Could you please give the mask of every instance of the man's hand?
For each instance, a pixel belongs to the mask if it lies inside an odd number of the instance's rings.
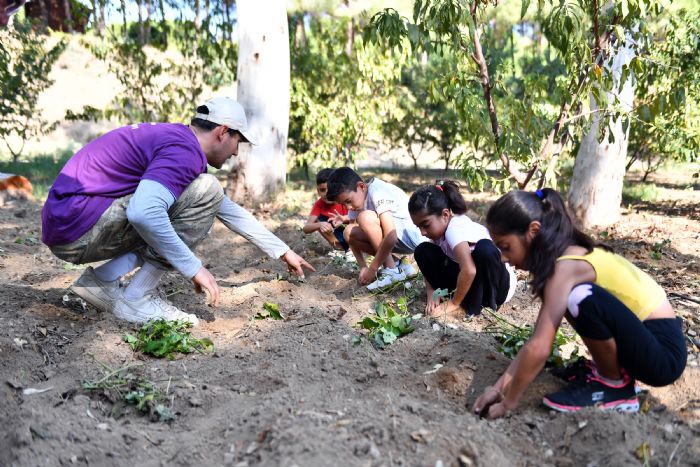
[[[321,222],[318,224],[320,224],[319,228],[320,232],[325,233],[329,233],[333,231],[334,229],[330,222]]]
[[[377,271],[375,271],[370,268],[365,266],[360,269],[360,272],[358,277],[358,281],[360,285],[365,285],[369,284],[377,279]]]
[[[214,306],[218,306],[220,301],[220,289],[214,278],[206,268],[201,267],[197,274],[191,279],[194,284],[196,293],[202,293],[205,289],[209,294],[210,300],[210,304]]]
[[[305,277],[303,269],[304,268],[310,271],[315,271],[315,268],[306,261],[292,250],[289,250],[280,258],[287,264],[289,272],[294,274],[303,279]]]

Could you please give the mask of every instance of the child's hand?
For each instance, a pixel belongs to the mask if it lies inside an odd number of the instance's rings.
[[[481,417],[487,417],[491,419],[502,417],[506,412],[506,410],[502,403],[503,397],[500,391],[492,386],[488,386],[475,402],[473,408],[473,412]],[[491,413],[493,409],[493,418]]]
[[[438,301],[433,301],[433,307],[429,314],[437,317],[446,316],[451,317],[457,319],[461,318],[464,312],[460,305],[461,304],[455,304],[452,300],[448,300],[442,301],[442,299],[438,299]]]
[[[339,214],[336,210],[333,211],[333,215],[329,220],[330,224],[335,228],[344,223],[343,215]]]
[[[366,285],[376,280],[377,278],[377,273],[368,267],[362,267],[359,274],[358,278],[358,282],[362,285]]]
[[[329,233],[333,231],[335,229],[334,228],[331,223],[327,222],[321,222],[319,228],[320,232],[325,233]]]

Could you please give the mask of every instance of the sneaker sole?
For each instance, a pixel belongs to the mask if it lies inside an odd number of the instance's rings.
[[[634,413],[638,412],[640,407],[638,398],[610,402],[605,404],[598,404],[590,406],[569,406],[556,403],[546,397],[542,399],[544,405],[554,410],[565,413],[578,411],[588,407],[595,407],[601,410],[614,410],[619,412]]]
[[[96,295],[89,291],[89,289],[79,286],[73,285],[69,287],[70,291],[90,304],[99,310],[105,312],[109,311],[112,307],[113,303],[112,301],[106,302]]]

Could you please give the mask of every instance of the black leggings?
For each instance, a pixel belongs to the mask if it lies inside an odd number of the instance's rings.
[[[687,351],[680,318],[658,319],[642,321],[620,301],[606,290],[594,284],[581,284],[572,290],[571,297],[575,294],[577,288],[590,287],[590,294],[578,303],[578,317],[572,316],[572,306],[570,297],[567,318],[581,337],[599,340],[614,339],[617,345],[618,361],[630,376],[652,386],[664,386],[670,384],[680,377],[686,365]]]
[[[479,314],[482,307],[488,307],[495,310],[506,300],[510,285],[510,276],[505,266],[501,261],[500,252],[491,240],[483,239],[476,243],[475,247],[471,254],[476,267],[476,274],[469,290],[460,305],[471,315]],[[425,279],[433,289],[445,289],[452,291],[456,289],[457,280],[460,270],[460,265],[448,257],[438,245],[428,242],[423,242],[414,250],[414,257]]]

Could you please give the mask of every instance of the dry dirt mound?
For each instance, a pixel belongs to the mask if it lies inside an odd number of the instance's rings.
[[[574,415],[550,414],[540,403],[542,394],[560,387],[560,383],[548,374],[541,375],[527,392],[520,408],[508,419],[488,423],[473,416],[467,408],[482,389],[495,380],[508,364],[490,336],[480,332],[488,322],[483,316],[450,328],[425,318],[417,322],[416,331],[382,351],[352,342],[357,332],[352,326],[372,308],[375,299],[356,289],[352,268],[331,262],[323,248],[299,232],[297,219],[268,222],[289,244],[309,257],[319,271],[302,282],[285,278],[283,266],[218,226],[199,253],[223,285],[223,305],[215,311],[190,292],[190,285],[176,274],[168,275],[162,289],[176,305],[196,313],[204,321],[194,334],[212,337],[217,349],[214,355],[195,354],[169,361],[138,356],[120,338],[131,327],[64,297],[68,286],[80,273],[54,258],[39,242],[40,205],[31,203],[0,208],[0,310],[0,420],[0,465],[153,465],[176,464],[316,466],[346,465],[638,465],[647,445],[651,465],[697,465],[700,461],[700,393],[697,367],[689,366],[683,378],[672,387],[652,390],[647,413],[633,415],[602,413],[591,409]],[[134,370],[166,392],[175,418],[172,422],[154,422],[98,392],[81,390],[81,381],[103,376],[100,362],[113,368],[140,363]],[[537,310],[522,290],[502,312],[510,319],[521,323],[532,320]],[[250,321],[266,301],[278,303],[285,321]],[[674,303],[698,332],[698,308],[681,301]],[[675,262],[655,270],[673,288]],[[684,285],[698,284],[698,268],[686,265]],[[640,228],[659,227],[658,222],[629,215],[625,225],[635,221]],[[697,252],[674,252],[675,258],[698,260]],[[25,388],[50,389],[43,393],[23,394]],[[422,310],[423,298],[410,305],[414,311]],[[620,230],[616,239],[621,245],[629,243]]]

